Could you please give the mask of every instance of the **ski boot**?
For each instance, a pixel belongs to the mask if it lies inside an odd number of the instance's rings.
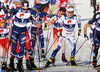
[[[14,60],[10,60],[10,62],[8,70],[9,72],[13,72],[17,70],[15,68],[14,65]]]
[[[5,62],[1,62],[2,65],[1,72],[5,71],[4,72],[8,70],[7,65],[7,63]]]
[[[68,61],[65,57],[65,53],[62,53],[62,61],[64,62],[68,62]]]
[[[47,25],[46,24],[48,23],[45,23],[44,31],[45,30],[47,30]]]
[[[52,58],[52,63],[51,63],[54,67],[55,65],[55,58]]]
[[[30,63],[29,60],[26,60],[26,68],[29,70],[33,69],[32,68]]]
[[[49,60],[47,63],[46,63],[44,68],[46,68],[53,62],[53,58],[51,56]]]
[[[30,62],[32,69],[37,70],[38,68],[34,63],[34,58],[30,58]]]
[[[24,71],[23,67],[22,62],[18,62],[17,67],[17,71],[20,72],[24,72]]]
[[[42,60],[43,60],[47,59],[45,57],[45,52],[43,48],[41,51],[42,53],[41,58],[42,56]]]
[[[74,56],[71,56],[71,65],[73,66],[77,66],[76,62],[74,60]]]
[[[93,67],[96,68],[97,66],[97,62],[96,57],[93,56]]]

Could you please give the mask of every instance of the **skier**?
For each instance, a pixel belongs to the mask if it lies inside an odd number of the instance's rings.
[[[36,23],[38,25],[32,26],[32,28],[31,28],[31,33],[32,35],[31,34],[32,48],[34,50],[34,47],[35,47],[35,42],[37,39],[36,39],[36,33],[38,37],[38,33],[37,32],[38,32],[37,30],[37,27],[39,25],[38,29],[39,28],[39,40],[41,44],[42,59],[44,60],[45,59],[45,55],[44,54],[45,54],[45,52],[43,48],[44,48],[44,36],[43,36],[43,30],[42,30],[42,19],[45,14],[45,16],[49,16],[49,14],[46,13],[44,11],[43,12],[40,11],[40,5],[37,4],[34,6],[36,12],[38,12],[38,14],[37,14],[36,18],[34,20],[36,19],[37,20],[37,23]],[[36,18],[37,18],[37,19]],[[35,32],[36,31],[36,32]]]
[[[97,66],[97,58],[99,46],[100,42],[99,44],[100,40],[100,34],[99,36],[100,32],[100,27],[99,29],[100,25],[100,17],[97,15],[100,15],[100,12],[99,12],[95,14],[93,19],[89,20],[88,23],[85,24],[84,29],[84,35],[85,39],[88,39],[87,32],[87,27],[91,26],[95,21],[95,26],[93,36],[94,47],[93,52],[93,65],[95,69]]]
[[[66,9],[63,7],[60,8],[59,13],[54,16],[53,16],[49,22],[47,23],[47,25],[51,24],[53,18],[54,19],[54,22],[53,22],[54,26],[53,26],[53,39],[55,41],[53,51],[56,50],[58,44],[59,39],[62,33],[62,23],[59,23],[59,21],[58,21],[61,18],[61,16],[63,16],[64,14],[66,14]],[[65,50],[64,49],[65,48],[65,43],[63,44],[63,46],[62,46],[62,60],[63,62],[67,62],[67,59],[65,58]],[[53,62],[52,62],[54,64],[55,63],[55,58],[53,58]],[[57,39],[57,40],[56,39]],[[56,41],[55,40],[56,40]]]
[[[61,48],[63,44],[66,40],[67,38],[71,44],[71,45],[73,49],[71,53],[71,60],[70,58],[71,62],[71,65],[77,65],[74,60],[74,57],[76,49],[76,41],[74,33],[74,29],[77,21],[78,25],[79,31],[78,33],[78,37],[80,35],[81,31],[81,23],[78,17],[74,14],[73,15],[74,11],[74,7],[73,6],[69,6],[67,10],[67,12],[68,14],[64,14],[67,13],[65,12],[61,13],[66,15],[62,16],[58,21],[59,23],[63,22],[63,31],[61,37],[59,39],[58,45],[57,49],[54,50],[49,60],[45,65],[45,68],[49,66],[51,64],[52,60],[56,55],[57,53]]]
[[[43,11],[47,13],[49,6],[50,0],[40,0],[40,11],[42,12]],[[45,30],[47,30],[47,27],[45,25],[45,22],[47,18],[45,17],[47,16],[43,16],[44,18],[44,26],[45,26],[44,29]]]
[[[10,51],[11,51],[10,40],[9,39],[11,38],[8,36],[9,34],[10,27],[9,24],[6,21],[5,19],[2,19],[2,18],[5,14],[3,11],[0,11],[0,56],[3,56],[3,58],[6,58],[6,55],[5,54],[9,54],[7,56],[10,56]],[[7,62],[6,61],[4,61],[0,63],[2,64],[2,68],[1,68],[1,71],[5,70],[4,71],[7,71]],[[4,50],[6,50],[4,51]],[[4,52],[4,53],[3,53]],[[7,60],[7,59],[6,59]]]
[[[12,45],[11,56],[10,60],[9,69],[13,71],[15,70],[14,63],[15,52],[16,50],[17,45],[17,41],[19,38],[20,52],[18,55],[19,55],[18,59],[17,70],[20,70],[18,71],[23,72],[23,68],[22,63],[24,51],[25,46],[26,34],[26,28],[27,24],[31,23],[31,19],[30,21],[31,17],[30,19],[31,15],[36,15],[36,12],[33,10],[29,8],[29,2],[27,1],[23,1],[22,3],[22,7],[17,10],[18,9],[12,10],[14,11],[10,10],[13,12],[8,13],[8,17],[9,19],[10,15],[15,15],[14,24],[12,30]],[[10,14],[11,13],[13,14]]]

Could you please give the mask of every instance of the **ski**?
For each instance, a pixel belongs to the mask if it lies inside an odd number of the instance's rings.
[[[24,72],[34,71],[45,70],[51,70],[51,68],[37,68],[39,69],[27,70],[29,69],[24,69]]]

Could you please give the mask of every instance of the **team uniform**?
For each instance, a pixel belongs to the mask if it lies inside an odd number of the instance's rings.
[[[40,0],[40,7],[41,13],[43,11],[47,13],[50,1],[51,0]],[[46,17],[46,16],[42,16],[44,17],[44,24],[47,18]]]
[[[69,18],[67,14],[66,15],[62,17],[62,18],[58,20],[59,23],[63,22],[63,31],[61,37],[59,39],[58,46],[56,50],[54,50],[48,62],[47,63],[46,65],[45,63],[45,67],[48,67],[52,61],[52,58],[54,58],[59,50],[60,50],[64,42],[68,39],[72,47],[71,57],[74,57],[76,49],[76,41],[74,33],[74,29],[76,25],[76,23],[78,23],[78,27],[81,28],[81,23],[79,19],[76,15],[72,15],[74,16],[71,18]],[[74,60],[72,60],[71,63],[73,65],[72,63],[74,63]]]
[[[32,46],[31,47],[34,52],[35,43],[37,39],[36,36],[36,34],[39,39],[41,46],[41,50],[43,55],[42,56],[43,60],[44,58],[44,48],[43,50],[44,46],[44,39],[42,27],[41,26],[38,30],[36,25],[32,25],[31,32],[31,36]],[[43,12],[40,13],[42,14],[37,13],[36,17],[33,19],[38,22],[34,23],[36,24],[37,23],[40,23],[41,25],[42,26],[42,21],[44,15],[47,16],[48,14],[43,11]],[[37,8],[37,6],[34,7]],[[38,34],[39,34],[39,35],[38,36]]]
[[[1,24],[0,23],[0,56],[1,56],[5,59],[6,57],[6,53],[9,58],[11,49],[10,40],[10,32],[9,34],[10,29],[10,25],[7,23],[5,23],[5,26],[3,28]],[[2,21],[6,22],[7,21],[4,19],[1,18],[7,14],[3,11],[3,8],[0,12],[0,21],[2,24]],[[1,71],[8,69],[7,68],[7,62],[5,62],[5,60],[2,62],[1,61],[2,66]],[[4,53],[3,54],[3,52],[4,52]]]
[[[60,17],[61,18],[62,17],[58,14],[55,15],[57,19],[54,23],[53,30],[53,38],[58,38],[59,41],[60,34],[62,33],[62,23],[61,25],[58,21]]]
[[[96,19],[94,18],[87,23],[91,24],[96,21],[95,25],[94,34],[93,32],[94,37],[93,35],[94,39],[93,37],[94,41],[93,40],[94,43],[93,56],[93,65],[94,67],[97,66],[96,62],[97,64],[97,59],[98,51],[100,43],[100,27],[99,29],[100,25],[100,18],[98,19]]]
[[[90,39],[93,46],[94,42],[93,40],[95,39],[93,38],[94,36],[94,34],[95,22],[90,26],[91,31],[90,32]]]
[[[10,69],[14,69],[14,64],[13,66],[14,62],[14,58],[16,54],[17,41],[19,38],[20,52],[18,55],[18,63],[17,68],[19,68],[20,69],[22,65],[22,61],[24,53],[25,44],[26,40],[26,34],[27,24],[32,24],[31,19],[31,15],[35,15],[37,13],[35,11],[29,8],[28,9],[25,14],[22,10],[23,9],[19,7],[18,9],[14,9],[13,12],[11,9],[12,13],[11,11],[12,14],[10,15],[14,16],[15,15],[14,19],[14,23],[12,29],[12,48],[11,52],[10,65],[8,65],[12,68]],[[26,4],[22,4],[22,6],[26,6],[25,7],[30,5],[27,4],[29,3],[24,3]]]

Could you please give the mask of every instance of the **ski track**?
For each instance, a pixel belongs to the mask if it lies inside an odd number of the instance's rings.
[[[56,59],[55,64],[56,66],[51,65],[46,69],[48,70],[40,70],[40,72],[97,72],[97,70],[95,70],[92,66],[92,57],[91,60],[90,66],[88,71],[89,62],[90,58],[91,48],[92,47],[91,44],[90,40],[88,41],[86,41],[86,42],[79,51],[76,55],[75,58],[76,63],[78,63],[80,65],[87,66],[85,67],[70,67],[66,66],[66,63],[64,63],[61,61],[61,57],[62,53],[61,50],[59,51],[55,59]],[[83,30],[84,26],[88,21],[88,20],[92,18],[93,14],[92,12],[92,8],[90,7],[90,3],[89,1],[91,0],[73,0],[76,7],[75,13],[78,13],[77,15],[79,15],[81,20],[82,26],[82,33],[78,40],[76,48],[76,52],[78,49],[84,41],[84,37],[83,34],[84,36]],[[66,44],[66,58],[69,59],[71,55],[71,49],[72,51],[70,43],[69,43],[67,39],[65,46]],[[51,31],[52,32],[51,34],[50,43],[49,41],[49,46],[48,48],[52,45],[53,41],[53,35],[52,26],[50,26],[49,29],[50,29],[49,32]],[[36,65],[39,67],[38,57],[38,53],[36,52],[38,52],[36,49],[35,54],[35,60],[34,60]],[[49,59],[53,50],[53,46],[52,48],[48,53],[46,57],[48,58],[46,59]],[[46,45],[46,43],[47,31],[44,31],[44,41]],[[45,62],[40,62],[40,68],[43,68],[45,63],[48,61],[43,61]],[[78,28],[76,24],[75,33],[76,39],[77,37]],[[24,56],[23,63],[24,68],[26,68],[25,62],[26,64],[25,58]],[[69,0],[68,5],[69,7],[69,5],[73,5],[72,0]],[[27,72],[39,72],[39,70],[35,70],[33,71],[24,71]],[[88,36],[89,36],[90,30],[90,28],[88,28],[87,31]],[[100,60],[99,59],[98,64],[100,64]],[[32,4],[32,2],[31,4],[33,6],[30,6],[30,7],[34,6]],[[29,0],[29,1],[33,2],[31,1],[33,0]],[[99,52],[98,56],[100,54]],[[1,64],[0,66],[1,68]],[[76,11],[77,9],[77,12]]]

